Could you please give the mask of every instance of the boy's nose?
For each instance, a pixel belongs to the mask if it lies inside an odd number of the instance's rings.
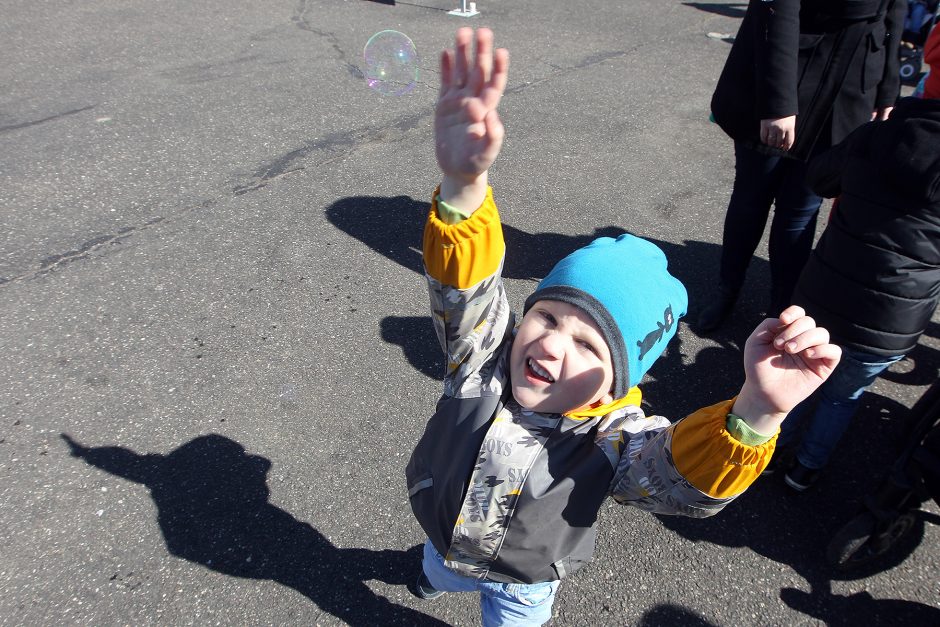
[[[553,358],[559,358],[563,355],[564,349],[564,340],[558,333],[552,332],[545,332],[540,339],[540,342],[542,349],[547,356]]]

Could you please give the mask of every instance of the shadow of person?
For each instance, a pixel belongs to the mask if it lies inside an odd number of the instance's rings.
[[[334,226],[396,263],[417,273],[423,274],[421,247],[423,227],[431,205],[403,195],[394,197],[360,196],[343,198],[331,204],[326,211],[326,217]]]
[[[905,385],[920,386],[930,385],[940,377],[940,350],[920,342],[907,354],[903,360],[895,364],[879,376],[884,379],[896,383]],[[933,338],[939,337],[940,327],[937,323],[931,322],[923,335]]]
[[[638,627],[673,627],[677,626],[690,627],[714,627],[714,625],[687,608],[674,604],[660,604],[646,611],[637,623]]]
[[[431,204],[406,196],[387,197],[371,196],[355,196],[341,199],[331,204],[326,210],[327,219],[336,227],[394,262],[419,274],[423,274],[421,247],[423,230]],[[540,279],[546,275],[556,261],[600,236],[618,236],[626,231],[617,227],[597,228],[592,234],[572,236],[552,233],[531,234],[504,223],[503,232],[508,252],[503,276],[512,279]]]
[[[700,351],[692,365],[683,365],[682,338],[674,340],[663,359],[657,361],[643,385],[644,395],[651,401],[656,413],[668,416],[682,416],[719,398],[730,397],[741,383],[728,372],[742,373],[740,351],[749,333],[765,316],[757,302],[764,295],[753,289],[742,292],[734,316],[712,337],[721,346]],[[326,209],[327,218],[336,227],[392,261],[419,274],[424,274],[420,248],[423,228],[431,204],[408,197],[357,196],[340,199]],[[529,233],[507,224],[502,225],[507,252],[503,276],[510,279],[541,280],[559,259],[599,237],[616,237],[628,231],[616,226],[599,227],[586,234]],[[679,244],[648,238],[659,246],[667,256],[670,271],[690,290],[690,306],[683,333],[689,333],[688,320],[697,316],[697,304],[708,298],[713,280],[712,272],[718,265],[720,245],[690,239]],[[438,381],[443,377],[443,360],[429,318],[388,316],[380,322],[382,340],[401,347],[408,362],[417,370]],[[769,263],[756,257],[751,261],[750,284],[766,285],[769,274]],[[392,218],[396,228],[388,228]]]
[[[147,486],[158,509],[158,521],[169,553],[227,575],[255,579],[269,579],[296,590],[315,602],[320,609],[352,625],[373,625],[380,616],[383,624],[438,625],[447,624],[414,610],[393,603],[372,591],[364,582],[375,579],[393,585],[407,585],[416,574],[421,558],[421,546],[405,551],[337,548],[314,528],[268,502],[269,492],[265,477],[272,464],[266,458],[248,454],[239,443],[217,434],[199,436],[167,454],[141,454],[116,446],[86,447],[66,434],[60,434],[69,447],[71,455],[116,476]]]
[[[683,5],[705,12],[721,15],[726,17],[739,18],[743,18],[745,14],[747,6],[747,2],[737,3],[717,3],[713,4],[709,3],[688,2],[684,2]]]
[[[828,626],[881,625],[940,625],[940,609],[913,601],[898,599],[874,599],[868,591],[847,595],[833,594],[830,589],[819,590],[814,587],[810,593],[791,588],[784,588],[781,592],[781,599],[790,607],[802,613],[822,621]],[[859,616],[868,618],[860,621]]]
[[[741,355],[745,340],[766,314],[759,303],[766,295],[766,290],[743,289],[733,317],[710,337],[720,345],[699,351],[692,365],[683,363],[682,347],[687,343],[681,336],[690,332],[688,321],[698,315],[699,305],[711,296],[714,270],[719,266],[721,245],[694,240],[677,243],[647,238],[661,248],[667,256],[670,272],[688,288],[690,305],[680,337],[672,342],[665,355],[654,365],[641,388],[657,414],[669,416],[681,416],[736,392],[743,378]],[[421,251],[422,232],[431,204],[408,197],[357,196],[339,199],[325,210],[331,224],[390,260],[419,274],[423,274]],[[507,253],[503,276],[510,279],[540,280],[564,256],[600,237],[616,237],[629,231],[616,226],[599,227],[587,234],[567,235],[547,232],[529,233],[504,223],[503,230]],[[401,346],[407,360],[414,368],[432,378],[441,379],[443,370],[442,357],[429,318],[388,316],[381,321],[381,336],[385,341]],[[762,286],[769,284],[769,262],[756,256],[750,263],[748,285]]]
[[[864,495],[877,487],[872,468],[888,469],[896,453],[888,443],[897,440],[904,406],[886,398],[871,394],[864,397],[856,420],[865,420],[864,427],[849,431],[833,458],[826,474],[813,489],[798,495],[784,485],[780,477],[773,475],[759,479],[749,490],[714,518],[692,519],[669,516],[657,516],[663,526],[690,540],[729,547],[745,547],[774,562],[788,565],[816,591],[830,590],[832,580],[871,576],[873,572],[844,572],[833,569],[824,561],[827,546],[836,530],[850,518]],[[879,602],[872,605],[849,603],[843,605],[845,624],[868,624],[888,616],[868,613],[889,609]],[[917,547],[915,541],[879,561],[878,570],[887,570],[900,564]]]
[[[388,316],[380,322],[382,340],[402,347],[405,356],[410,365],[420,372],[433,379],[442,380],[446,366],[442,351],[429,316]]]

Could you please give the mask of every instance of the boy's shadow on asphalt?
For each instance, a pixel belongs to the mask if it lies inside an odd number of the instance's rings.
[[[447,624],[422,613],[393,603],[372,591],[364,582],[375,579],[394,585],[409,585],[415,576],[421,562],[421,545],[405,550],[338,549],[316,529],[268,502],[269,492],[265,479],[272,462],[263,457],[248,454],[239,443],[217,434],[200,436],[165,455],[152,453],[142,454],[116,446],[88,447],[63,434],[73,456],[114,475],[147,486],[158,510],[158,522],[170,554],[227,575],[255,579],[268,579],[299,591],[324,611],[351,625],[373,625],[380,616],[383,624],[428,625]]]
[[[682,339],[673,340],[665,356],[655,364],[643,386],[644,395],[655,402],[656,413],[671,416],[683,415],[720,397],[733,395],[740,382],[727,375],[733,371],[743,377],[739,351],[751,329],[759,323],[763,314],[754,297],[742,293],[735,321],[712,338],[721,345],[699,351],[693,364],[682,364]],[[420,249],[423,229],[431,204],[405,196],[390,197],[361,196],[340,199],[326,209],[326,217],[336,227],[392,261],[420,275],[423,271]],[[503,229],[507,252],[503,276],[508,279],[541,280],[562,257],[601,236],[616,237],[628,231],[616,226],[596,228],[591,233],[575,236],[552,233],[528,233],[504,223]],[[432,378],[441,379],[444,367],[444,361],[429,317],[406,317],[388,316],[380,322],[381,338],[387,342],[401,346],[407,360],[415,369]],[[697,304],[708,297],[710,282],[717,271],[720,247],[707,242],[687,241],[681,245],[651,239],[663,249],[669,261],[670,271],[686,285],[690,293],[690,317],[697,315]],[[769,268],[766,260],[755,258],[749,273],[749,283],[767,285]]]
[[[394,262],[423,276],[423,267],[420,249],[424,224],[431,204],[406,196],[388,197],[362,196],[340,199],[327,208],[326,216],[333,225]],[[625,231],[612,227],[596,230],[593,234],[574,237],[549,233],[531,235],[504,223],[503,229],[507,250],[512,251],[507,256],[503,274],[505,278],[538,280],[544,276],[560,257],[603,235],[616,236]],[[401,346],[407,360],[415,369],[432,378],[441,379],[444,371],[444,361],[429,317],[404,317],[388,316],[380,323],[382,339],[387,342]]]

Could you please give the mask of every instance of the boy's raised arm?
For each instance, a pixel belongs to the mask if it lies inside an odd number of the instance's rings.
[[[441,54],[441,87],[435,113],[435,152],[443,177],[424,230],[423,256],[435,329],[447,359],[444,393],[456,395],[465,381],[478,379],[477,372],[490,358],[511,328],[513,321],[500,277],[505,248],[499,216],[487,182],[487,171],[497,157],[503,141],[504,130],[496,110],[507,83],[508,53],[504,50],[493,50],[493,33],[487,29],[460,28],[457,33],[454,47]]]
[[[457,31],[454,48],[444,50],[441,55],[441,86],[434,121],[436,158],[443,175],[439,194],[443,201],[467,216],[480,207],[486,197],[487,185],[487,171],[495,160],[502,146],[504,131],[497,109],[506,86],[508,74],[508,51],[504,49],[493,50],[493,33],[488,29],[461,28]]]

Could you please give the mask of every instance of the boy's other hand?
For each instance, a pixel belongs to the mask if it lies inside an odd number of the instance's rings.
[[[487,183],[486,172],[499,154],[505,131],[496,110],[506,87],[508,73],[508,51],[504,49],[493,50],[493,32],[483,27],[475,32],[467,27],[457,30],[454,49],[443,50],[441,57],[441,83],[434,124],[436,158],[444,176],[441,188],[441,196],[444,201],[471,212],[481,204],[485,196]]]
[[[839,362],[841,350],[837,345],[830,343],[828,331],[821,327],[798,306],[790,306],[777,318],[769,318],[760,324],[747,340],[744,353],[745,382],[732,411],[746,420],[756,432],[768,434],[773,433],[786,416],[794,407],[812,394],[831,374]]]

